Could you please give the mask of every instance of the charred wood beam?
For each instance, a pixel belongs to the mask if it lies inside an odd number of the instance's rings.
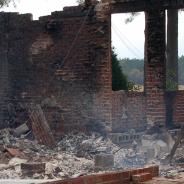
[[[134,12],[145,11],[153,9],[158,9],[162,10],[169,9],[180,9],[184,8],[184,0],[113,0],[113,1],[111,0],[111,13],[121,13]]]

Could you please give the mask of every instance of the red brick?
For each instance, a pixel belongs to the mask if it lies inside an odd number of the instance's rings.
[[[122,171],[124,172],[120,172],[120,175],[121,179],[130,179],[131,173],[131,171]]]
[[[146,173],[136,174],[131,177],[131,174],[136,172],[136,173],[140,172],[139,173],[145,170],[144,168],[140,168],[140,169],[128,171],[114,172],[110,172],[102,174],[96,174],[85,176],[80,177],[78,178],[65,180],[61,181],[46,183],[44,184],[71,184],[69,183],[76,184],[104,184],[102,183],[111,184],[130,184],[132,179],[136,180],[135,181],[139,180],[140,181],[146,181],[152,178],[151,173]],[[152,169],[155,168],[156,171],[158,168],[157,166],[153,166]],[[149,169],[151,168],[150,166]],[[147,167],[146,169],[148,169]]]
[[[88,176],[84,176],[83,179],[85,184],[95,184],[96,182],[95,176],[94,175],[90,175]]]
[[[80,177],[70,180],[70,184],[85,184],[84,181],[83,177]]]
[[[138,183],[147,181],[152,179],[152,177],[150,173],[140,173],[142,174],[132,175],[132,180],[133,184],[138,184]]]
[[[98,173],[95,177],[96,181],[96,183],[106,182],[109,181],[110,182],[114,182],[115,180],[115,182],[120,180],[120,176],[120,175],[119,174],[115,173],[109,173],[105,174],[99,174],[98,176]],[[119,177],[117,176],[118,175],[119,175]]]
[[[9,85],[8,91],[2,96],[5,97],[9,94],[13,94],[8,97],[9,101],[15,102],[15,107],[22,99],[22,93],[25,101],[41,103],[40,102],[49,97],[55,97],[58,104],[59,108],[47,109],[47,105],[44,106],[48,122],[54,134],[60,137],[62,133],[72,132],[70,130],[81,131],[86,131],[87,124],[92,123],[91,121],[102,122],[107,122],[110,126],[111,122],[111,79],[111,57],[110,53],[111,49],[110,31],[111,33],[110,14],[108,19],[102,22],[96,19],[95,10],[92,14],[92,17],[87,15],[80,6],[66,8],[60,12],[56,12],[49,16],[43,17],[36,21],[32,21],[24,16],[13,13],[2,13],[1,16],[4,29],[0,29],[1,35],[9,34],[9,38],[2,37],[2,43],[6,43],[11,40],[9,61],[11,70],[11,77],[6,80],[12,79],[14,80],[5,82],[7,84],[12,83],[11,88]],[[15,122],[20,122],[25,121],[25,116],[22,121],[18,107],[16,112],[16,116],[21,118]],[[11,22],[15,22],[9,28],[5,23],[8,16]],[[39,136],[34,136],[47,141],[47,137],[44,133]],[[48,28],[54,24],[51,23],[55,23],[58,25],[52,31]],[[7,100],[0,98],[3,105],[7,106]],[[3,54],[8,50],[4,48],[0,50]],[[34,131],[39,132],[39,127],[34,127]],[[81,31],[76,40],[76,35],[79,30]],[[105,33],[103,34],[99,32],[99,28]],[[5,91],[4,88],[0,88],[0,92]],[[20,50],[24,50],[23,54]],[[15,88],[11,89],[12,85]],[[8,73],[4,71],[5,75]],[[78,112],[83,112],[82,114]],[[1,121],[1,113],[0,114]]]
[[[21,151],[19,149],[11,148],[5,148],[5,151],[9,153],[10,155],[10,156],[14,157],[18,157],[22,158],[25,157],[25,154]]]

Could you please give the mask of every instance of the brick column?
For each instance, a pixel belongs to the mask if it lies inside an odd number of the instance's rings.
[[[150,123],[159,123],[163,125],[165,125],[166,119],[166,111],[164,94],[165,90],[166,72],[166,68],[165,45],[165,11],[158,10],[154,9],[156,10],[151,10],[145,13],[146,17],[145,43],[145,89],[147,109],[147,122]]]
[[[4,111],[7,105],[8,104],[6,104],[9,97],[9,73],[8,54],[8,38],[7,40],[8,32],[7,27],[8,25],[9,15],[8,13],[6,14],[1,13],[0,16],[0,54],[0,127],[3,128],[7,126],[3,123],[5,116]]]

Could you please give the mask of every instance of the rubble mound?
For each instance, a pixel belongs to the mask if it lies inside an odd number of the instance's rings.
[[[101,137],[101,136],[94,134],[90,136],[81,133],[79,134],[70,134],[63,136],[54,148],[50,148],[46,146],[38,144],[38,140],[31,139],[30,132],[28,134],[17,137],[14,135],[14,131],[11,129],[5,129],[0,131],[1,142],[0,143],[0,152],[1,156],[0,163],[0,179],[28,179],[32,178],[37,179],[64,179],[97,172],[94,165],[94,156],[101,153],[112,154],[120,147],[112,143],[110,139]],[[25,175],[25,172],[22,172],[23,164],[30,164],[30,168],[33,163],[41,164],[45,163],[45,173],[35,173],[32,175]],[[115,169],[115,165],[113,168],[108,168],[111,170]]]
[[[73,133],[62,136],[55,147],[51,148],[40,144],[34,138],[31,132],[17,137],[12,129],[5,129],[0,131],[0,178],[3,179],[64,179],[101,172],[120,170],[124,170],[143,167],[155,163],[160,165],[162,156],[158,158],[159,155],[167,155],[169,150],[166,142],[160,139],[155,138],[155,136],[151,136],[143,137],[142,143],[134,143],[128,147],[126,145],[121,147],[113,143],[109,138],[105,138],[96,133],[89,136],[82,133],[74,134]],[[179,148],[174,160],[178,161],[183,159],[182,155],[184,154],[183,148]],[[103,168],[97,169],[96,165],[101,164],[106,167],[107,163],[102,163],[105,158],[112,158],[107,168]],[[166,177],[169,169],[170,171],[174,168],[163,167],[161,174]],[[98,159],[98,164],[94,163]],[[110,168],[111,162],[112,166]]]
[[[27,139],[23,136],[19,138],[14,137],[11,129],[8,129],[0,131],[1,142],[0,151],[1,156],[0,163],[0,179],[27,179],[31,178],[38,179],[62,179],[69,178],[74,176],[88,173],[93,172],[94,168],[94,164],[92,158],[78,157],[76,155],[78,147],[76,147],[80,141],[83,135],[75,135],[75,137],[71,135],[62,139],[54,149],[50,149],[49,147],[42,145],[38,144],[37,140],[31,140]],[[45,173],[36,173],[32,176],[24,175],[21,169],[21,165],[25,163],[45,163]]]

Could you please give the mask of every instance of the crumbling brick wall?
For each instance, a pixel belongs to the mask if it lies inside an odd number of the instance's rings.
[[[9,85],[8,74],[8,67],[7,56],[7,52],[3,52],[3,49],[4,51],[6,47],[7,49],[7,42],[3,39],[4,37],[4,35],[1,31],[0,36],[0,42],[1,40],[0,49],[1,60],[0,65],[0,85],[1,83],[0,92],[0,119],[1,123],[3,121],[4,111],[5,106],[4,106],[7,101]],[[2,30],[2,24],[5,24],[5,18],[4,20],[1,16],[0,21],[0,25]]]
[[[15,126],[28,120],[25,103],[28,107],[30,103],[34,103],[41,104],[51,127],[58,136],[62,133],[69,131],[84,131],[88,130],[107,131],[106,127],[112,128],[114,132],[122,132],[126,129],[130,128],[143,129],[146,123],[156,123],[166,124],[168,111],[165,89],[166,72],[165,63],[165,26],[164,11],[153,9],[146,9],[146,27],[145,34],[146,38],[145,47],[145,93],[127,92],[112,92],[111,69],[111,27],[110,14],[119,12],[118,6],[114,3],[112,8],[105,3],[101,6],[93,7],[84,7],[80,6],[72,7],[65,7],[63,11],[55,12],[48,16],[42,17],[34,22],[30,14],[20,15],[16,13],[0,13],[0,99],[0,127],[10,126]],[[173,122],[179,122],[183,121],[183,110],[182,105],[183,92],[178,92],[173,103],[175,108],[173,112]]]
[[[47,182],[43,184],[61,184],[70,183],[77,184],[75,183],[88,184],[95,184],[100,183],[98,184],[104,183],[111,184],[109,183],[114,183],[118,184],[122,183],[126,184],[137,183],[137,177],[139,177],[139,180],[143,182],[150,180],[154,177],[157,177],[159,174],[159,167],[157,166],[151,166],[149,167],[131,170],[114,172],[105,172],[107,173],[89,175],[76,178],[63,180],[59,181]]]
[[[155,10],[150,10],[145,13],[146,19],[145,42],[145,88],[146,102],[146,106],[147,122],[152,123],[159,123],[165,126],[166,118],[165,93],[166,73],[166,69],[165,46],[165,11],[159,10],[153,9]]]
[[[184,91],[178,91],[173,93],[175,93],[175,94],[172,106],[173,112],[173,123],[176,124],[183,124],[184,122]]]
[[[167,92],[165,87],[166,83],[166,72],[165,41],[165,12],[161,10],[152,9],[154,10],[147,10],[145,14],[146,16],[145,43],[145,74],[144,72],[145,79],[144,86],[145,90],[144,93],[117,92],[113,92],[112,101],[112,126],[114,132],[119,132],[124,131],[128,129],[134,128],[139,129],[147,124],[154,125],[156,122],[164,126],[173,127],[174,124],[183,123],[184,121],[183,112],[184,112],[182,104],[183,104],[183,92],[180,91],[171,93]]]
[[[120,91],[116,92],[113,92],[112,97],[112,105],[113,103],[112,110],[112,128],[113,132],[125,132],[128,130],[133,129],[140,130],[144,130],[146,125],[146,104],[145,97],[143,92],[131,92]]]
[[[67,7],[61,12],[54,12],[51,16],[42,17],[37,21],[32,21],[29,15],[19,15],[15,13],[1,13],[0,18],[2,22],[0,29],[2,42],[0,51],[7,54],[3,61],[8,62],[8,67],[3,72],[10,75],[6,82],[10,82],[10,88],[7,92],[2,95],[9,94],[9,101],[14,107],[18,104],[23,104],[32,102],[42,104],[42,106],[48,114],[50,124],[53,129],[59,132],[64,132],[74,130],[84,131],[88,128],[95,128],[93,123],[98,122],[109,126],[111,122],[111,74],[110,53],[110,20],[98,19],[93,8],[87,9],[79,6],[77,7]],[[14,120],[18,119],[16,109],[12,110],[15,114]],[[59,109],[59,114],[54,112],[55,108]],[[5,48],[3,43],[8,43]],[[1,60],[3,59],[3,55],[1,55]]]
[[[27,50],[29,45],[27,43],[28,38],[30,39],[27,33],[29,33],[29,29],[32,18],[30,14],[20,15],[20,16],[16,13],[0,13],[0,59],[1,63],[0,72],[0,86],[1,84],[0,93],[1,102],[0,105],[0,116],[1,128],[13,125],[12,124],[12,119],[16,119],[15,110],[19,107],[17,106],[18,98],[21,93],[20,93],[25,86],[25,84],[29,82],[27,76],[27,70],[30,68],[27,62],[28,55]]]

